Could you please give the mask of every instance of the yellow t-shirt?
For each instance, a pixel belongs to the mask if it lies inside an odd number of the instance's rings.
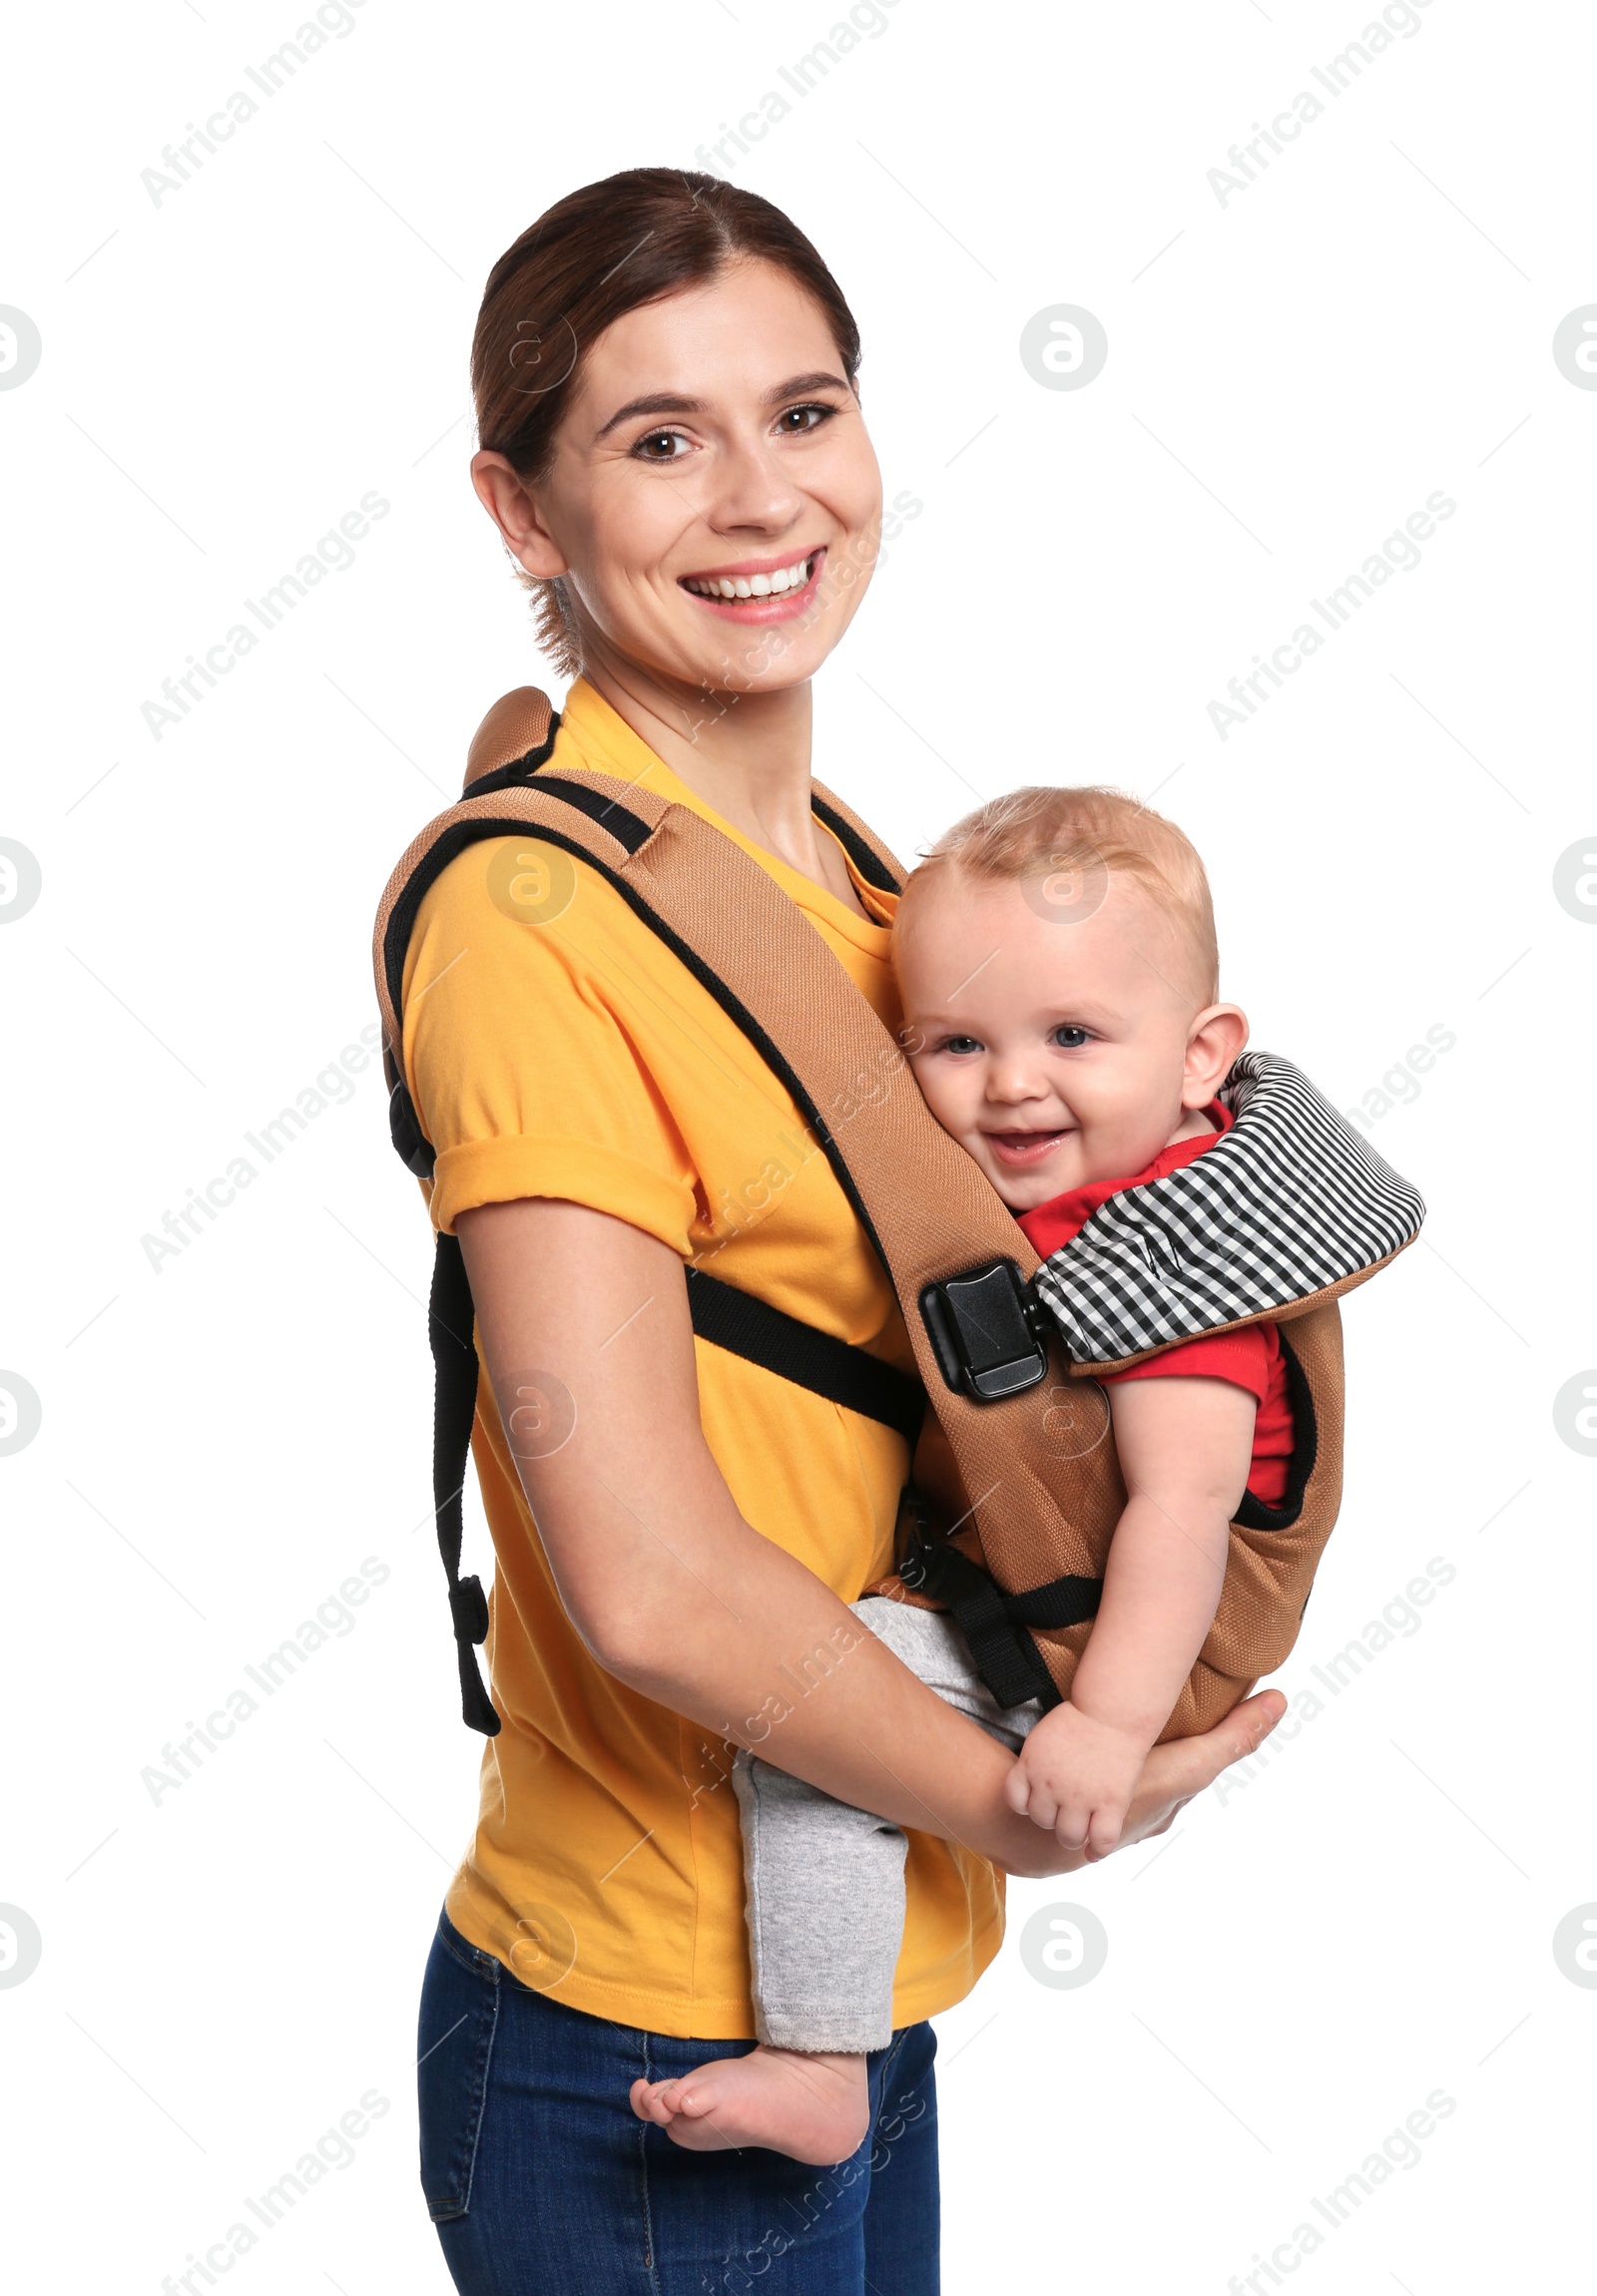
[[[471,846],[444,870],[421,904],[404,971],[404,1072],[425,1132],[437,1150],[430,1214],[446,1232],[463,1209],[528,1196],[567,1198],[626,1220],[792,1314],[909,1369],[913,1361],[890,1282],[793,1101],[720,1007],[597,872],[578,861],[574,897],[554,921],[531,928],[493,900],[494,859],[525,836]],[[604,1672],[565,1616],[484,1379],[473,1449],[497,1559],[489,1654],[503,1730],[484,1747],[478,1832],[445,1900],[451,1921],[527,1983],[584,2012],[678,2037],[753,2037],[741,1846],[727,1744]],[[746,1520],[849,1601],[888,1570],[907,1447],[892,1430],[696,1340],[702,1424],[712,1454]],[[593,688],[580,681],[569,695],[549,769],[603,770],[692,809],[734,837],[798,904],[886,1023],[900,1020],[887,953],[891,902],[854,877],[866,918],[742,836],[678,779]],[[1002,1929],[1001,1883],[984,1860],[931,1836],[909,1834],[906,1925],[895,1985],[894,2025],[913,2022],[961,2000],[997,1949]]]

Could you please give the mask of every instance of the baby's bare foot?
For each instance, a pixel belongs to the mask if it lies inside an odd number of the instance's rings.
[[[714,2061],[681,2078],[658,2082],[636,2081],[629,2092],[637,2116],[663,2127],[672,2140],[688,2148],[707,2150],[755,2146],[773,2149],[810,2165],[833,2165],[851,2156],[865,2137],[869,2116],[865,2061],[862,2056],[800,2053],[761,2046],[743,2057]]]

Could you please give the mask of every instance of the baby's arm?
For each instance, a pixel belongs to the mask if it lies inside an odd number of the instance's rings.
[[[1141,1766],[1171,1712],[1216,1615],[1229,1548],[1229,1527],[1247,1484],[1257,1407],[1253,1393],[1220,1378],[1178,1375],[1116,1382],[1109,1390],[1115,1439],[1129,1498],[1112,1540],[1101,1605],[1068,1701],[1045,1715],[1028,1738],[1007,1786],[1012,1806],[1096,1859],[1115,1848]]]

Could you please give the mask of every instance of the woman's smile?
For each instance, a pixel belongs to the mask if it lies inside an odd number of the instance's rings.
[[[827,552],[823,546],[807,552],[748,560],[679,578],[679,587],[721,618],[744,624],[766,624],[790,620],[811,602]]]

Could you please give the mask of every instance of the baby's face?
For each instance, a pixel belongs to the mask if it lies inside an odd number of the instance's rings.
[[[1136,880],[1118,873],[1097,913],[1074,925],[1054,921],[1031,908],[1019,883],[966,878],[955,865],[938,870],[912,894],[894,938],[894,954],[915,1080],[938,1123],[973,1156],[1011,1210],[1026,1211],[1079,1184],[1136,1174],[1173,1139],[1206,1130],[1196,1113],[1212,1096],[1221,1075],[1205,1014],[1236,1009],[1208,1007],[1185,939]]]

